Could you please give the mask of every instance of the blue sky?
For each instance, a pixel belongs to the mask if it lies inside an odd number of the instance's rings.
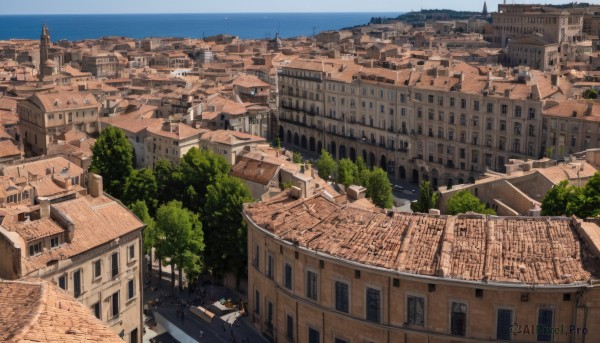
[[[458,0],[454,1],[442,0],[429,0],[420,2],[383,0],[309,0],[296,1],[282,0],[236,0],[220,1],[198,0],[52,0],[19,0],[15,1],[2,1],[0,14],[64,14],[87,13],[162,13],[245,12],[404,12],[426,8],[450,8],[460,10],[482,10],[483,1],[475,0]],[[487,1],[489,11],[497,8],[498,0]],[[556,4],[570,2],[571,0],[556,1],[552,0],[546,0],[545,3],[552,3]],[[526,1],[521,0],[516,3],[539,3],[531,0]],[[508,0],[509,4],[514,1]]]

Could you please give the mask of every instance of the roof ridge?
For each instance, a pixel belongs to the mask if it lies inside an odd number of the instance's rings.
[[[36,308],[27,316],[30,320],[21,327],[12,337],[12,341],[21,341],[31,329],[38,321],[40,316],[45,310],[47,306],[48,285],[44,283],[39,284],[40,290],[40,295],[38,299],[35,304]],[[38,286],[37,284],[28,282],[18,281],[16,282],[27,284],[34,286]]]

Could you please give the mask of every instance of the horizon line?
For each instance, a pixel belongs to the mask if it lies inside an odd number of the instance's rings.
[[[260,12],[249,11],[245,12],[142,12],[120,13],[18,13],[0,14],[0,16],[31,16],[46,15],[50,16],[59,15],[149,15],[172,14],[297,14],[310,14],[333,13],[384,13],[408,13],[411,11],[338,11],[293,11],[289,12],[281,11],[277,11],[269,12],[271,11]]]

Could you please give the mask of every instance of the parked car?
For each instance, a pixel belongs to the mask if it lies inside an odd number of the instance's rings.
[[[393,188],[394,191],[403,192],[404,190],[404,188],[403,187],[398,185],[394,185]]]

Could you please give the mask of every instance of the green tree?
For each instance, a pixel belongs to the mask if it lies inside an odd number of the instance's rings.
[[[344,185],[346,187],[351,186],[349,185],[357,184],[358,178],[358,166],[349,159],[345,158],[339,161],[337,169],[338,170],[337,177],[337,182]]]
[[[281,149],[281,140],[279,136],[276,136],[273,143],[274,147],[279,149],[280,147]]]
[[[103,177],[104,190],[115,197],[120,198],[122,194],[122,190],[126,180],[133,170],[133,149],[122,130],[114,127],[110,127],[103,130],[92,149],[93,156],[90,167],[90,171]]]
[[[182,190],[184,194],[184,203],[186,207],[200,213],[208,185],[214,184],[219,177],[224,174],[229,174],[230,167],[226,160],[222,157],[206,150],[201,150],[197,148],[192,148],[184,155],[180,162],[179,169],[181,174],[184,187]]]
[[[588,181],[583,190],[583,195],[585,199],[585,204],[583,207],[582,219],[583,218],[600,216],[600,173],[595,173]]]
[[[121,199],[125,204],[130,205],[139,200],[143,200],[149,209],[150,213],[155,213],[157,204],[155,197],[157,194],[157,184],[156,179],[152,170],[147,168],[139,170],[133,170],[130,175],[126,180],[123,192]]]
[[[140,220],[146,224],[142,234],[142,240],[143,246],[142,248],[144,256],[149,255],[149,261],[144,261],[147,263],[151,263],[153,259],[152,248],[157,246],[158,242],[159,243],[156,229],[156,225],[154,220],[149,214],[148,208],[146,204],[143,200],[138,200],[133,203],[129,206],[131,210]],[[144,268],[146,265],[144,263]]]
[[[303,161],[303,159],[301,153],[296,151],[293,151],[292,158],[293,162],[296,163],[302,163]]]
[[[205,239],[207,247],[205,251],[205,261],[213,276],[222,278],[228,271],[236,274],[238,285],[244,275],[247,264],[247,231],[242,215],[243,204],[253,202],[249,189],[245,183],[239,179],[228,175],[221,175],[214,184],[208,186],[204,211],[204,221]]]
[[[367,187],[369,195],[375,205],[381,208],[392,208],[394,203],[391,184],[390,184],[387,173],[380,168],[376,167],[371,173],[369,178]]]
[[[436,207],[439,199],[439,194],[432,189],[429,181],[422,181],[419,187],[420,194],[418,200],[410,205],[413,212],[426,213],[431,209]]]
[[[576,197],[576,191],[574,186],[570,185],[567,180],[563,180],[548,191],[542,201],[542,216],[560,216],[565,215],[569,216],[573,214],[571,211],[573,209],[573,205],[571,205],[569,210],[569,203],[572,203]]]
[[[358,174],[357,180],[359,185],[366,187],[368,186],[368,181],[370,177],[371,171],[366,164],[362,157],[358,157],[356,163]]]
[[[162,159],[157,161],[154,167],[154,173],[157,185],[157,192],[156,196],[159,206],[173,200],[183,200],[184,187],[182,174],[179,167],[167,160]]]
[[[171,278],[172,290],[174,294],[175,286],[175,268],[177,267],[179,275],[179,289],[182,290],[182,279],[184,270],[189,274],[198,274],[202,268],[202,262],[201,258],[204,248],[204,240],[202,226],[197,214],[195,214],[183,207],[181,202],[177,201],[172,201],[158,208],[156,219],[156,226],[159,232],[163,233],[165,238],[164,243],[164,258],[168,257],[172,269]]]
[[[597,99],[598,97],[598,92],[594,89],[588,89],[584,91],[582,96],[583,96],[584,99]]]
[[[447,214],[456,215],[462,213],[473,212],[482,214],[486,214],[495,215],[496,213],[493,209],[487,208],[485,204],[467,190],[463,190],[455,194],[449,198],[447,203],[446,210]]]
[[[324,149],[321,152],[321,158],[316,162],[316,166],[318,171],[319,176],[325,180],[328,180],[335,175],[337,165],[335,161],[329,153]]]

